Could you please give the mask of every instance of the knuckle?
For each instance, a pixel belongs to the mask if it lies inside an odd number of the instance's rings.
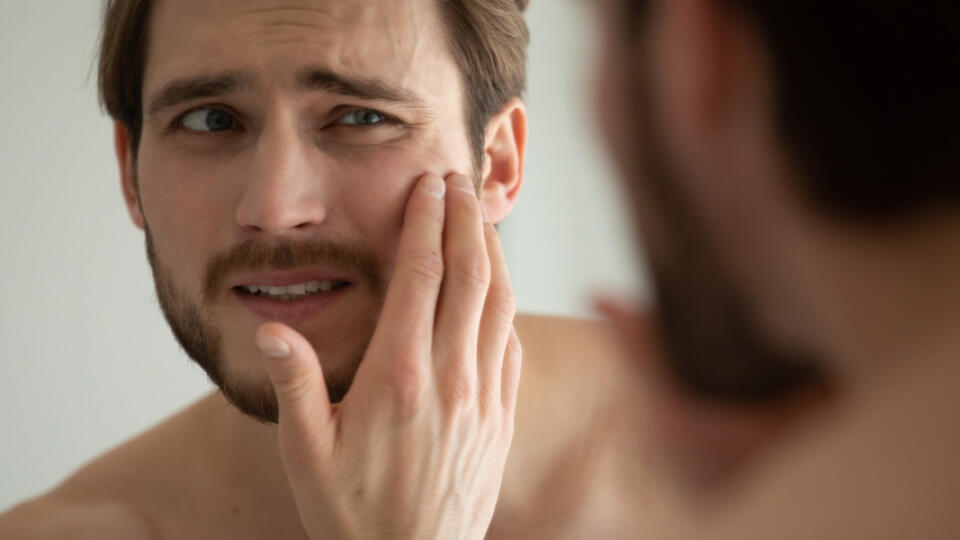
[[[502,370],[507,374],[507,384],[514,386],[519,383],[520,374],[523,362],[523,349],[519,340],[514,336],[508,341],[507,346],[503,360]]]
[[[507,351],[503,359],[505,369],[510,369],[511,373],[515,373],[518,380],[519,380],[520,369],[523,365],[523,345],[520,344],[520,340],[514,338],[507,342]]]
[[[511,360],[516,364],[515,368],[519,369],[523,356],[523,347],[518,337],[514,333],[508,341],[506,352],[506,360]]]
[[[310,373],[296,372],[288,372],[274,377],[274,386],[278,399],[287,402],[298,402],[303,400],[308,395],[312,382]]]
[[[415,361],[403,360],[395,363],[389,384],[392,389],[395,399],[398,412],[405,417],[413,414],[420,408],[423,398],[426,381],[426,375],[424,371]]]
[[[460,282],[476,290],[486,290],[491,278],[491,272],[489,261],[484,257],[478,257],[475,252],[462,253],[451,261],[453,274]]]
[[[414,275],[423,283],[432,285],[438,283],[442,280],[444,272],[444,262],[440,252],[433,250],[421,250],[408,255],[406,263]]]
[[[444,401],[451,410],[459,409],[472,400],[476,391],[476,383],[475,378],[471,375],[466,367],[465,363],[456,362],[445,371],[442,382],[442,393],[444,397]]]
[[[488,413],[494,409],[494,404],[498,402],[498,396],[494,395],[494,391],[488,385],[483,385],[477,389],[479,411],[482,418],[490,418]]]
[[[511,290],[506,287],[491,286],[487,296],[486,303],[491,314],[503,322],[509,324],[513,321],[517,311],[517,307],[515,298]]]

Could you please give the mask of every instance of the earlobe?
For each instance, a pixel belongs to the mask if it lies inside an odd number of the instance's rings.
[[[483,182],[480,196],[481,202],[492,222],[497,223],[503,220],[513,208],[522,183],[524,158],[527,140],[527,124],[526,111],[523,103],[519,98],[515,98],[506,105],[503,110],[491,119],[487,127],[483,169]]]
[[[114,133],[115,151],[118,163],[123,196],[131,219],[135,226],[142,229],[146,226],[139,199],[139,193],[131,143],[132,143],[129,130],[123,123],[116,121],[114,125]]]

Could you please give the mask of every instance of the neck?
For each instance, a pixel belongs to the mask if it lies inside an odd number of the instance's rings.
[[[811,292],[820,308],[818,315],[823,324],[828,351],[837,362],[837,374],[848,383],[860,384],[885,375],[902,374],[905,370],[924,369],[960,353],[960,279],[960,250],[955,249],[956,239],[960,237],[960,218],[937,218],[909,224],[897,224],[885,229],[859,229],[826,227],[813,244],[820,256],[810,258]]]
[[[212,488],[226,500],[234,501],[234,513],[242,514],[258,526],[277,527],[273,530],[288,532],[290,538],[297,538],[301,531],[297,511],[280,457],[276,426],[260,423],[246,416],[229,404],[220,392],[214,392],[202,400],[199,405],[206,412],[202,425],[210,442],[205,451],[210,453],[205,460],[213,468]]]

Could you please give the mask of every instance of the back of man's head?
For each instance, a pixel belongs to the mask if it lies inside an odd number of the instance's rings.
[[[772,61],[779,127],[783,141],[801,169],[805,189],[824,210],[839,216],[882,220],[910,215],[937,207],[960,207],[960,109],[957,105],[956,73],[960,73],[960,32],[956,32],[960,14],[960,4],[947,0],[909,2],[854,0],[839,2],[812,2],[801,0],[715,0],[721,7],[739,10],[757,26]],[[628,24],[636,25],[651,2],[647,0],[625,0]]]
[[[893,365],[913,367],[932,349],[950,359],[958,348],[954,329],[960,317],[960,295],[955,295],[960,260],[952,246],[960,227],[960,90],[955,73],[960,72],[960,4],[952,1],[666,0],[619,0],[603,4],[608,32],[600,73],[605,79],[597,110],[632,199],[657,302],[655,333],[643,333],[643,323],[621,315],[622,332],[640,354],[659,357],[667,369],[649,369],[649,379],[664,378],[656,389],[668,397],[648,409],[662,413],[666,445],[694,475],[716,482],[750,461],[756,450],[808,411],[832,401],[828,398],[870,379]],[[659,347],[645,349],[635,335],[653,336]]]
[[[960,71],[960,3],[948,0],[902,2],[864,1],[834,2],[735,0],[754,16],[762,28],[774,61],[781,128],[784,139],[800,165],[811,194],[828,209],[844,214],[881,219],[919,212],[941,205],[960,209],[960,108],[957,103],[957,86],[954,78]]]
[[[853,0],[834,2],[799,0],[714,0],[720,7],[738,10],[757,27],[772,66],[777,120],[782,143],[799,168],[803,189],[822,210],[836,216],[880,220],[904,217],[943,207],[960,211],[960,108],[957,104],[958,88],[955,79],[960,70],[959,3],[950,0],[906,1]],[[626,0],[630,24],[641,21],[649,0]]]

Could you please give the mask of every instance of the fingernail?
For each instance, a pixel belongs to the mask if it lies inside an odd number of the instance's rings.
[[[446,188],[446,183],[439,177],[430,173],[424,180],[422,184],[424,191],[438,199],[442,199],[444,196]]]
[[[257,345],[266,356],[274,358],[284,358],[290,355],[290,348],[287,343],[269,334],[257,334],[256,339]]]
[[[454,174],[451,179],[453,189],[456,189],[468,193],[473,196],[476,196],[476,192],[473,184],[466,175]]]
[[[483,220],[484,223],[490,223],[491,221],[483,205],[480,206]]]

